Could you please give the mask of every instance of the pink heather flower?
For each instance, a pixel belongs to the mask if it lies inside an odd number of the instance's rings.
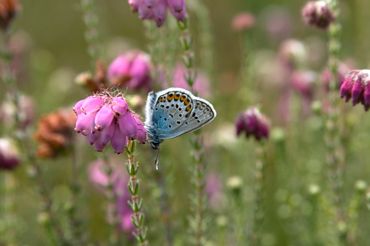
[[[113,60],[108,69],[108,77],[111,82],[116,86],[123,87],[127,88],[131,90],[138,90],[143,89],[149,91],[151,88],[151,81],[152,83],[151,74],[151,63],[149,55],[145,53],[138,51],[133,51],[120,55]]]
[[[364,107],[367,112],[370,107],[370,70],[353,70],[346,74],[341,84],[340,89],[340,96],[345,99],[346,102],[352,99],[352,104],[355,105],[361,103]]]
[[[317,1],[310,1],[306,3],[302,10],[302,16],[306,24],[309,25],[317,27],[321,29],[327,29],[329,26],[335,19],[334,15],[327,1],[321,0]]]
[[[186,9],[185,0],[167,0],[168,6],[169,9],[172,15],[179,21],[184,21],[186,17]]]
[[[247,12],[243,12],[235,16],[232,21],[232,25],[231,25],[233,30],[238,32],[245,31],[249,29],[254,26],[255,22],[255,17],[251,14]]]
[[[119,218],[121,230],[128,233],[131,237],[134,227],[131,222],[131,218],[132,212],[129,206],[128,202],[130,198],[130,195],[127,189],[128,176],[127,176],[119,165],[114,165],[114,169],[111,178],[113,182],[113,189],[117,196],[117,200],[115,204]],[[89,178],[92,183],[97,186],[100,190],[104,191],[105,188],[107,188],[109,182],[108,181],[109,177],[107,175],[104,171],[104,165],[108,165],[101,160],[97,160],[89,165]]]
[[[269,122],[265,116],[261,114],[259,110],[257,108],[253,107],[240,114],[241,115],[237,118],[236,125],[236,132],[237,136],[239,136],[243,133],[245,133],[246,137],[253,137],[258,141],[262,140],[263,139],[267,139],[269,136],[270,126]]]
[[[203,74],[202,73],[198,73],[196,77],[196,79],[193,85],[193,89],[198,95],[202,97],[206,97],[210,95],[209,81],[207,77]],[[185,73],[186,71],[183,65],[177,65],[174,71],[173,80],[173,86],[183,88],[189,90],[191,89],[187,83],[185,79]]]
[[[128,139],[135,139],[142,143],[146,142],[146,131],[143,124],[137,115],[129,110],[126,100],[121,96],[113,96],[107,93],[104,93],[90,96],[76,103],[73,109],[77,117],[75,128],[75,131],[87,137],[90,144],[94,146],[97,151],[102,151],[109,142],[117,154],[122,153],[128,143]]]
[[[17,149],[14,142],[10,139],[6,138],[0,138],[0,170],[12,170],[14,169],[19,165],[20,161],[20,157]]]
[[[128,0],[128,2],[131,7],[132,11],[138,13],[140,19],[145,20],[149,20],[154,21],[157,25],[159,27],[163,25],[167,17],[168,10],[178,21],[184,21],[187,15],[186,8],[185,0]]]

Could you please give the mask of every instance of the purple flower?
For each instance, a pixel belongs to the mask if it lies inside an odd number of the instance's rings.
[[[296,71],[292,73],[291,78],[291,82],[293,89],[303,96],[303,98],[309,100],[309,101],[313,99],[314,90],[314,86],[316,79],[317,76],[315,72],[306,70],[307,71]]]
[[[304,22],[308,25],[314,26],[321,29],[327,29],[331,23],[335,20],[335,17],[327,1],[319,0],[321,1],[310,1],[306,3],[302,10],[302,16],[304,20]]]
[[[19,154],[14,142],[10,139],[6,138],[0,138],[0,170],[12,170],[18,166],[20,162],[20,159]]]
[[[112,61],[108,69],[108,77],[111,82],[116,86],[123,87],[127,88],[131,90],[138,90],[143,89],[147,91],[151,89],[151,81],[152,83],[151,74],[151,66],[150,57],[145,53],[138,51],[133,51],[120,55]]]
[[[253,107],[240,114],[241,115],[237,118],[236,125],[236,132],[237,136],[239,136],[243,133],[245,133],[246,137],[253,137],[258,141],[262,140],[263,139],[267,139],[269,136],[270,126],[269,122],[265,116],[261,114],[259,110],[257,108]]]
[[[353,70],[345,75],[340,87],[340,96],[345,99],[346,102],[352,99],[352,103],[354,106],[360,103],[363,105],[365,110],[368,111],[370,107],[370,70],[364,70]]]
[[[119,217],[120,225],[121,230],[128,233],[129,236],[131,236],[134,230],[134,226],[131,222],[131,218],[132,212],[129,206],[128,202],[130,198],[130,195],[127,189],[127,185],[128,179],[127,175],[124,173],[122,168],[118,165],[114,165],[114,169],[111,178],[113,182],[113,189],[117,196],[117,200],[115,204],[117,213]],[[89,178],[92,183],[96,185],[99,189],[103,191],[107,188],[109,179],[107,175],[104,171],[104,165],[108,165],[101,160],[97,160],[89,165]]]
[[[185,0],[167,0],[168,7],[172,15],[179,21],[184,21],[187,15],[186,10]]]
[[[131,7],[132,11],[138,13],[140,19],[145,20],[149,20],[154,21],[157,25],[159,27],[163,25],[167,17],[168,10],[178,21],[185,21],[187,14],[185,0],[128,0],[128,2]]]
[[[146,142],[146,131],[143,124],[137,115],[130,111],[125,99],[121,96],[113,96],[106,92],[88,97],[76,103],[73,109],[77,117],[75,128],[75,131],[87,137],[90,144],[94,146],[97,151],[102,151],[109,142],[117,154],[122,153],[127,145],[129,139],[135,139],[142,143]]]
[[[209,81],[207,77],[203,74],[202,73],[198,73],[192,89],[201,97],[205,97],[209,96],[210,92],[209,85]],[[174,72],[173,79],[173,86],[183,88],[189,90],[191,89],[185,79],[185,73],[186,71],[183,65],[177,65]]]

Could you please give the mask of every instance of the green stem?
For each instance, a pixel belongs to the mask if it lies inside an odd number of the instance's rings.
[[[83,16],[83,20],[85,25],[86,30],[85,33],[85,38],[87,45],[87,51],[91,59],[92,67],[93,68],[95,68],[95,64],[98,59],[101,58],[101,50],[99,46],[99,42],[100,38],[98,28],[98,15],[97,17],[96,11],[95,0],[81,0],[81,8]]]
[[[339,8],[337,0],[331,0],[330,3],[331,8],[337,18],[335,22],[331,24],[329,31],[329,60],[328,64],[332,77],[329,93],[330,107],[326,121],[326,139],[327,155],[326,157],[328,169],[329,180],[333,195],[333,202],[336,212],[336,219],[338,238],[341,244],[346,245],[347,238],[346,225],[346,217],[343,208],[343,174],[345,166],[345,152],[343,146],[340,127],[340,112],[338,90],[338,56],[341,44],[339,39],[341,30],[341,26],[338,20],[339,14]]]
[[[83,236],[83,231],[81,227],[82,223],[78,215],[77,206],[81,193],[81,186],[79,180],[80,167],[79,164],[77,154],[76,144],[73,144],[72,150],[71,171],[71,178],[70,185],[71,199],[69,203],[67,203],[66,210],[67,208],[69,222],[72,232],[72,240],[74,245],[82,245],[86,244],[84,234]],[[73,142],[75,143],[76,139],[75,138]]]
[[[264,200],[264,182],[266,169],[264,161],[264,147],[262,142],[260,145],[256,147],[256,156],[255,179],[255,187],[254,191],[255,195],[255,202],[254,207],[253,222],[251,240],[251,245],[261,245],[261,235],[264,218],[263,202]]]
[[[199,130],[194,135],[192,143],[192,153],[194,166],[193,171],[194,196],[192,200],[193,214],[193,218],[191,218],[191,228],[193,232],[193,245],[204,245],[206,241],[205,235],[206,227],[205,217],[206,197],[204,190],[205,184],[204,178],[205,174],[205,165],[203,161],[203,148]],[[196,79],[196,73],[194,67],[194,53],[192,47],[192,37],[189,30],[188,23],[188,19],[183,22],[178,22],[178,26],[181,33],[180,41],[183,51],[183,63],[186,69],[185,79],[189,87],[192,88]]]
[[[135,159],[135,142],[131,140],[127,148],[127,159],[128,157],[127,166],[127,171],[129,175],[128,189],[131,195],[131,198],[129,204],[131,208],[133,213],[131,217],[132,222],[136,229],[134,235],[137,241],[138,245],[145,246],[149,245],[147,238],[147,228],[145,225],[145,216],[142,211],[143,199],[139,196],[140,186],[140,181],[137,176],[138,171],[139,167],[139,163]]]

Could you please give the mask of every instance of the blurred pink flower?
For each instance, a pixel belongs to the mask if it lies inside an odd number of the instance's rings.
[[[152,78],[151,77],[151,64],[149,55],[145,53],[138,51],[132,51],[120,55],[113,60],[108,69],[108,78],[113,85],[130,89],[131,90],[138,90],[143,89],[147,91],[151,89]]]
[[[370,107],[370,70],[353,70],[345,75],[344,79],[341,84],[340,91],[340,96],[345,99],[346,102],[352,99],[353,107],[359,103],[363,105],[365,110],[368,111]]]
[[[267,118],[263,115],[260,112],[256,107],[252,107],[240,114],[236,121],[236,132],[237,136],[239,136],[243,133],[245,133],[246,137],[253,137],[258,141],[269,138],[270,126],[270,124]]]
[[[209,203],[209,205],[213,208],[217,208],[221,205],[222,195],[222,191],[223,187],[222,186],[222,182],[220,177],[217,173],[213,172],[210,172],[206,177],[206,184],[205,191],[207,195]]]
[[[323,0],[318,0],[320,1],[310,1],[306,3],[302,10],[302,16],[306,24],[309,25],[317,27],[321,29],[327,29],[329,26],[335,19],[334,13],[331,10],[328,2]]]
[[[193,89],[198,95],[202,97],[206,97],[210,95],[209,81],[207,77],[203,74],[202,73],[198,73],[196,77],[196,79],[193,85]],[[185,69],[182,65],[177,65],[174,72],[173,79],[173,86],[176,87],[185,88],[183,89],[191,90],[185,79],[185,74],[186,70]]]
[[[117,154],[122,153],[128,143],[128,139],[135,139],[142,143],[146,142],[146,131],[143,124],[137,115],[130,111],[125,99],[121,96],[113,96],[106,92],[88,97],[76,103],[73,109],[77,117],[75,131],[87,137],[90,144],[94,146],[97,151],[102,151],[109,142],[111,142],[113,148]]]
[[[255,23],[255,17],[251,14],[247,12],[242,12],[235,16],[234,17],[232,21],[231,26],[234,31],[239,31],[237,32],[245,31],[253,27]]]
[[[292,30],[292,25],[293,21],[291,16],[290,14],[286,9],[278,7],[273,7],[266,10],[265,10],[263,14],[264,22],[265,29],[269,37],[269,39],[279,41],[283,40],[291,36]]]
[[[128,177],[120,166],[115,164],[113,159],[111,160],[114,167],[113,173],[111,175],[112,182],[114,191],[117,197],[117,200],[115,204],[117,213],[119,217],[120,225],[122,231],[127,232],[130,237],[134,231],[134,227],[131,222],[131,218],[132,212],[129,206],[128,202],[130,198],[130,195],[127,188]],[[100,190],[104,191],[107,187],[109,183],[109,178],[104,171],[104,165],[108,165],[102,160],[98,160],[93,162],[89,165],[89,178],[91,182],[97,186]]]
[[[12,170],[14,169],[19,165],[20,161],[20,157],[14,141],[10,139],[6,138],[0,138],[0,170]]]
[[[306,99],[308,100],[312,100],[313,98],[315,82],[317,77],[316,73],[312,71],[306,70],[302,70],[304,71],[294,71],[291,76],[291,84],[293,89],[300,94]]]
[[[131,7],[132,11],[138,13],[140,19],[145,20],[149,20],[154,21],[157,25],[159,27],[163,25],[167,17],[168,10],[178,21],[185,21],[187,14],[186,9],[185,0],[128,0],[128,2]]]
[[[338,83],[337,88],[339,89],[343,80],[344,80],[346,74],[351,71],[351,70],[354,66],[351,62],[350,60],[349,62],[345,63],[340,63],[338,67],[338,74],[337,72]],[[326,69],[322,72],[321,76],[321,80],[323,84],[325,91],[327,92],[329,91],[329,87],[332,77],[331,72],[327,69]]]

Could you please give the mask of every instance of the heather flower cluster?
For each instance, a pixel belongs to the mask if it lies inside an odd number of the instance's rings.
[[[370,107],[370,70],[364,70],[354,70],[346,74],[341,84],[340,89],[340,96],[345,99],[346,102],[352,99],[352,105],[356,105],[360,103],[363,105],[365,110],[368,111]]]
[[[331,23],[335,20],[335,17],[327,1],[321,0],[317,1],[310,1],[303,7],[302,11],[302,15],[305,23],[308,25],[314,26],[321,29],[327,29]]]
[[[157,25],[159,27],[163,25],[167,17],[168,10],[178,21],[184,21],[187,15],[186,8],[185,0],[128,0],[128,2],[131,7],[132,11],[138,13],[140,19],[145,20],[149,20],[154,21]]]
[[[253,137],[258,141],[269,138],[270,126],[268,119],[263,115],[260,112],[257,108],[253,107],[240,114],[236,121],[236,132],[237,136],[239,136],[244,133],[248,138]]]
[[[97,151],[102,151],[109,142],[110,142],[114,150],[117,154],[122,153],[128,143],[128,139],[135,139],[142,143],[146,142],[146,131],[143,124],[138,115],[131,112],[125,99],[121,95],[113,96],[106,92],[91,96],[77,102],[73,109],[77,117],[75,128],[75,131],[87,137],[90,144],[94,146]]]
[[[131,90],[136,91],[142,89],[148,91],[151,89],[152,78],[151,77],[151,67],[152,67],[149,55],[143,52],[139,51],[132,51],[120,55],[113,60],[109,66],[108,71],[108,78],[114,86],[123,88],[127,88]]]

